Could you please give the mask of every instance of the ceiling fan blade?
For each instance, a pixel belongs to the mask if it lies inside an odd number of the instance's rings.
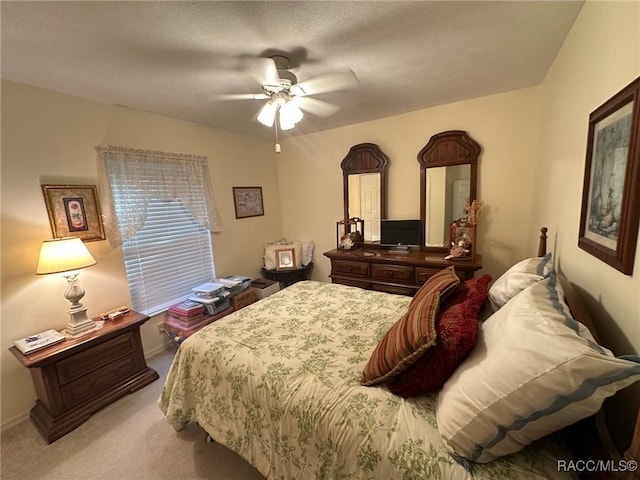
[[[255,57],[246,60],[246,67],[249,74],[261,85],[279,85],[279,77],[275,62],[271,58]]]
[[[263,93],[259,93],[255,94],[251,93],[239,93],[237,94],[209,94],[205,96],[208,98],[214,100],[259,100],[271,98],[267,94]]]
[[[351,88],[357,86],[359,83],[356,76],[352,71],[348,69],[344,71],[320,75],[304,81],[297,83],[297,87],[301,88],[305,95],[310,95],[344,89]]]
[[[339,106],[328,102],[304,96],[305,97],[296,97],[296,101],[300,108],[313,114],[319,116],[325,117],[333,114],[341,108]]]

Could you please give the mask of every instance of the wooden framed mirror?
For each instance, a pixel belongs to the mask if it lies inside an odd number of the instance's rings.
[[[376,144],[370,143],[363,143],[352,146],[341,163],[343,174],[344,220],[355,217],[364,220],[364,243],[378,242],[380,238],[380,220],[386,217],[386,210],[387,172],[389,160]]]
[[[416,157],[421,167],[420,188],[421,251],[444,252],[449,251],[449,225],[455,220],[465,216],[464,207],[466,199],[475,200],[477,193],[477,164],[481,149],[480,145],[469,136],[466,131],[452,130],[433,135]]]

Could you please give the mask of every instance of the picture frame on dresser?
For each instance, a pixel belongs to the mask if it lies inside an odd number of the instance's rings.
[[[639,77],[591,113],[589,119],[589,123],[578,246],[582,249],[626,275],[632,275],[640,220],[640,211],[633,201],[640,196],[640,78]]]
[[[97,187],[93,185],[41,185],[53,238],[77,237],[85,242],[102,240],[106,239],[97,192]]]

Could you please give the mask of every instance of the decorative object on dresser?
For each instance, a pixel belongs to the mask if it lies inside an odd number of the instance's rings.
[[[344,250],[350,250],[358,248],[364,242],[364,220],[357,217],[347,219],[336,222],[336,248]]]
[[[77,237],[85,241],[105,240],[105,233],[97,193],[96,185],[41,185],[52,232],[53,238]]]
[[[420,218],[422,223],[421,236],[421,249],[430,252],[448,252],[450,248],[449,241],[449,227],[452,222],[465,216],[464,208],[467,201],[472,202],[476,200],[477,188],[477,164],[482,147],[463,130],[450,130],[433,135],[417,156],[421,168],[420,181]]]
[[[71,307],[68,312],[70,319],[66,326],[67,332],[71,335],[76,335],[96,328],[96,323],[87,317],[86,309],[80,301],[85,294],[85,290],[79,285],[79,270],[96,264],[96,262],[80,238],[63,238],[43,241],[40,251],[36,274],[41,275],[47,274],[62,273],[67,280],[68,286],[64,293],[65,298],[71,302]]]
[[[448,266],[455,265],[456,273],[462,281],[473,278],[476,271],[482,268],[482,256],[477,254],[475,260],[455,263],[443,259],[441,253],[418,251],[412,251],[405,253],[397,253],[380,249],[363,249],[348,251],[334,249],[323,254],[331,260],[331,276],[332,283],[338,283],[367,289],[412,296],[432,276]]]
[[[475,200],[471,202],[467,198],[464,209],[466,216],[456,220],[450,224],[449,247],[449,255],[445,256],[445,260],[459,260],[474,259],[476,254],[476,246],[477,224],[482,206],[482,202]]]
[[[640,210],[637,205],[640,194],[640,76],[590,114],[578,246],[626,275],[632,275],[640,221]]]
[[[35,405],[30,412],[30,417],[37,429],[47,442],[51,443],[85,422],[92,414],[126,394],[137,390],[159,378],[157,372],[146,365],[139,328],[148,320],[147,316],[134,311],[130,311],[117,320],[105,322],[103,328],[86,334],[78,338],[68,338],[63,342],[25,356],[14,345],[9,349],[21,363],[30,370],[37,398]]]
[[[378,241],[380,237],[380,220],[386,217],[386,208],[387,172],[389,160],[376,144],[370,143],[361,143],[351,147],[348,153],[341,162],[343,172],[344,220],[346,221],[354,217],[362,219],[363,225],[361,231],[364,236],[363,240],[365,243]]]

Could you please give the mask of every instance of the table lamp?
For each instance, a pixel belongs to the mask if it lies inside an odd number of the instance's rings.
[[[62,273],[67,280],[68,286],[64,293],[65,298],[71,302],[71,307],[68,312],[70,319],[66,326],[67,333],[73,336],[92,329],[96,327],[95,322],[87,317],[86,308],[80,303],[80,299],[85,295],[85,291],[79,284],[79,270],[97,263],[80,238],[61,238],[43,241],[40,251],[36,274],[40,275],[45,274]]]

